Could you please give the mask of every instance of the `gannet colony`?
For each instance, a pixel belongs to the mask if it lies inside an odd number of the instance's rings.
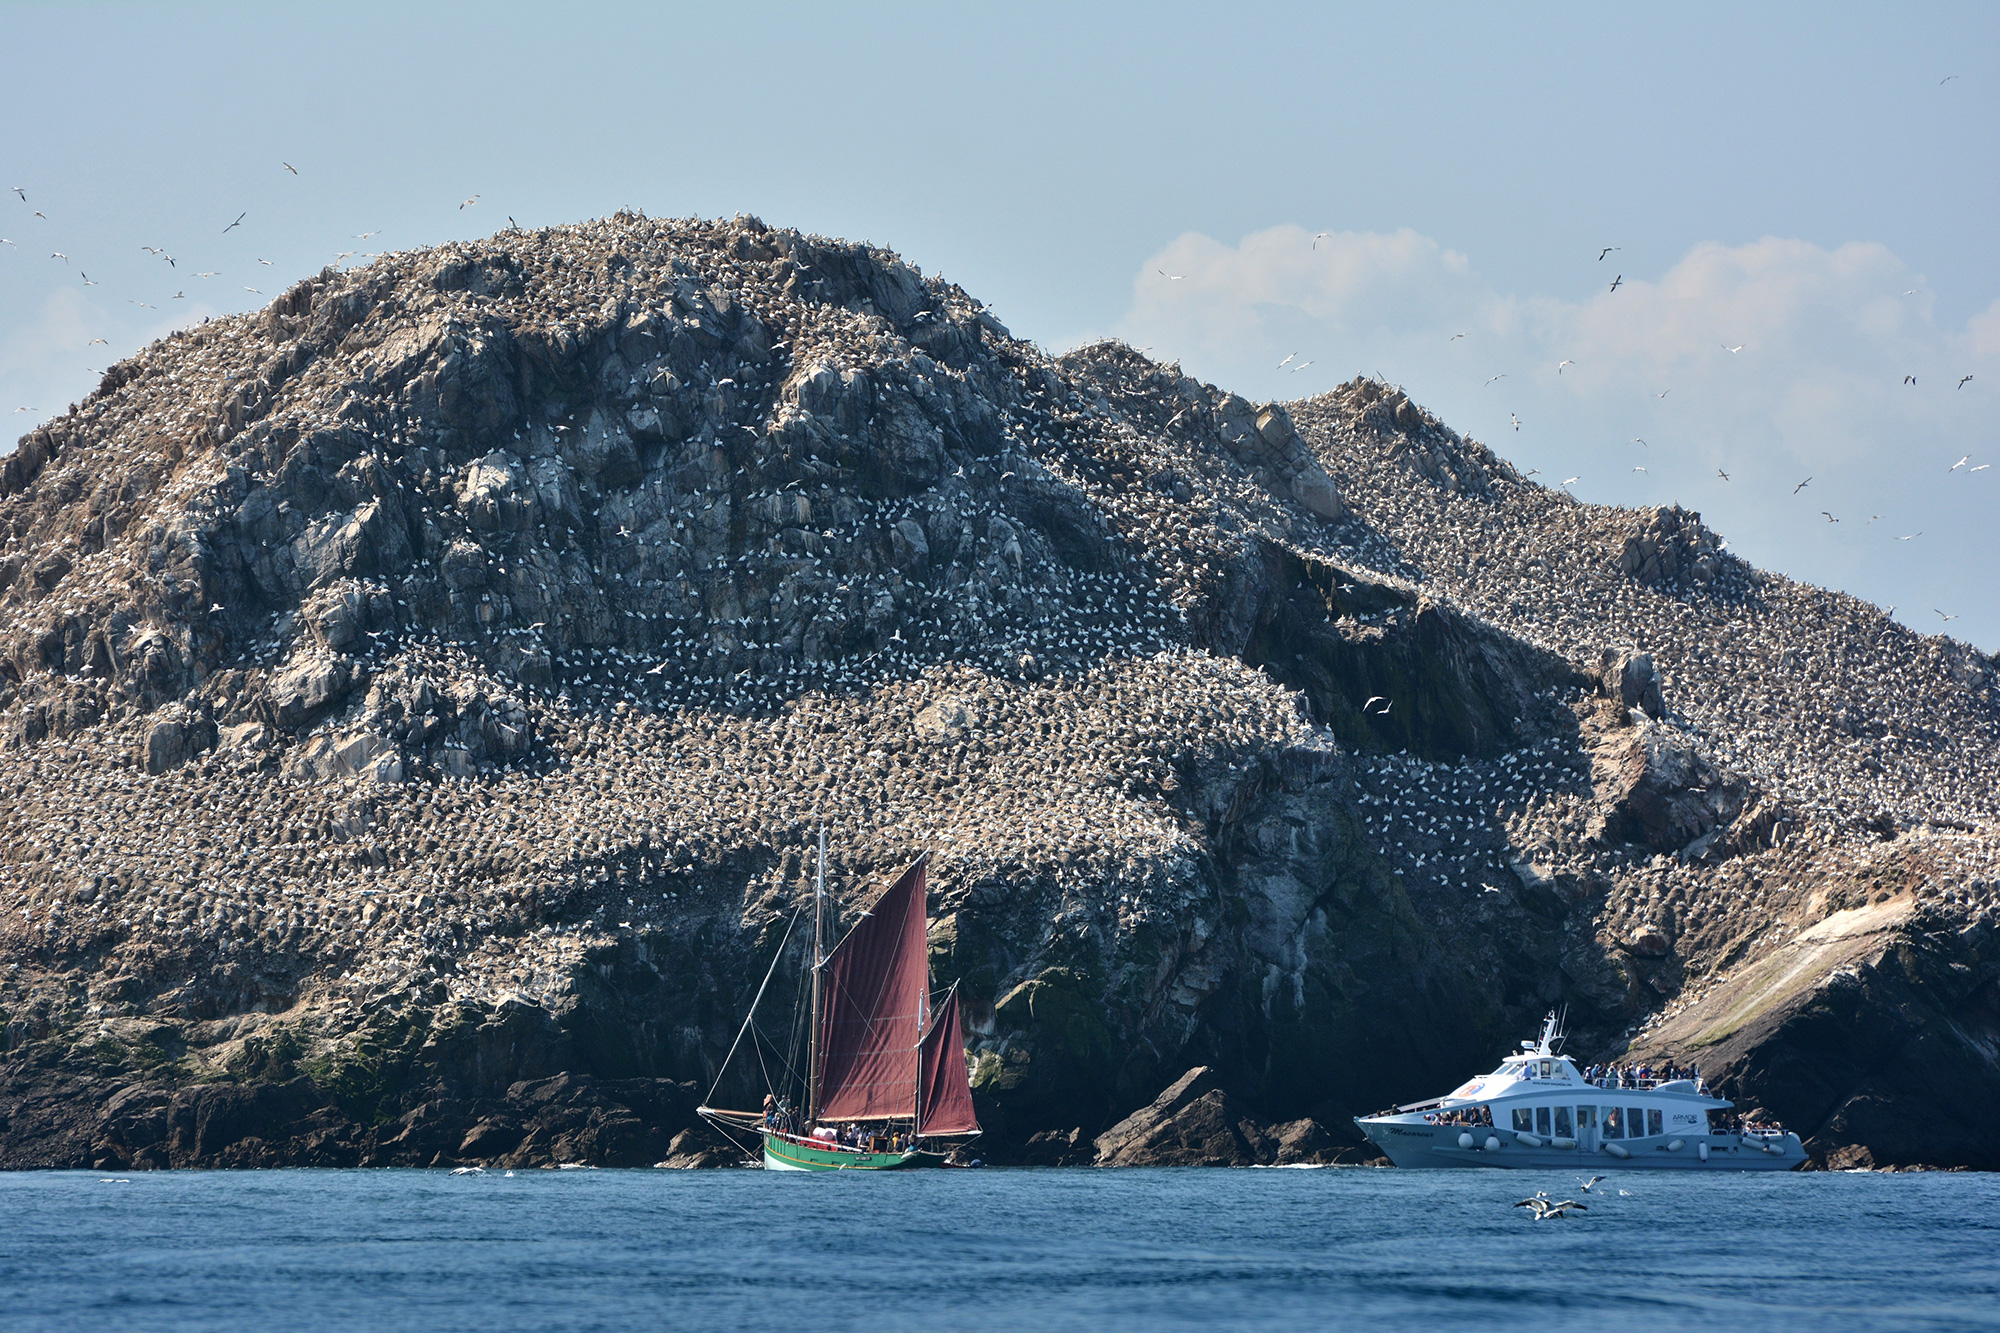
[[[1963,643],[1910,631],[1868,604],[1748,567],[1690,511],[1599,508],[1535,484],[1390,385],[1364,378],[1306,402],[1256,405],[1112,342],[1053,357],[1017,339],[973,297],[879,249],[734,221],[616,218],[394,255],[302,280],[264,310],[181,331],[111,369],[96,392],[0,462],[0,1165],[542,1164],[728,1161],[693,1117],[810,882],[809,849],[823,825],[846,920],[917,853],[931,854],[933,971],[961,982],[989,1160],[1356,1160],[1348,1118],[1466,1077],[1560,1004],[1583,1058],[1695,1062],[1722,1093],[1799,1131],[1819,1164],[2000,1167],[2000,942],[1994,938],[2000,715],[1996,662]],[[767,1062],[789,1052],[782,1016],[745,1040]],[[772,987],[796,987],[804,954],[794,931]]]

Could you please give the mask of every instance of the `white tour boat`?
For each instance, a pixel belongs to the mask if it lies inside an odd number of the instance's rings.
[[[1616,1169],[1781,1170],[1800,1166],[1806,1158],[1798,1135],[1778,1129],[1723,1130],[1712,1127],[1711,1117],[1732,1108],[1732,1103],[1709,1095],[1698,1079],[1647,1080],[1587,1079],[1570,1058],[1557,1052],[1563,1036],[1556,1015],[1549,1015],[1539,1040],[1526,1040],[1491,1073],[1470,1080],[1446,1096],[1355,1119],[1356,1126],[1399,1167],[1571,1168],[1583,1171]]]

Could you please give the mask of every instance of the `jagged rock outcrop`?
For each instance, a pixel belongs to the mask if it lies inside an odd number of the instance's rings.
[[[1096,1163],[1107,1166],[1158,1165],[1201,1166],[1234,1166],[1268,1162],[1276,1156],[1277,1144],[1220,1085],[1213,1069],[1198,1067],[1181,1076],[1150,1103],[1095,1138]]]
[[[1960,1013],[1931,990],[1991,962],[1952,931],[1991,907],[1998,676],[1982,654],[1894,627],[1870,607],[1749,570],[1680,510],[1624,515],[1543,490],[1388,387],[1364,380],[1306,403],[1254,405],[1111,342],[1053,358],[1013,338],[974,298],[882,251],[764,226],[620,217],[394,256],[301,280],[263,312],[190,328],[112,367],[92,398],[25,439],[0,477],[0,1163],[719,1161],[690,1119],[809,883],[808,847],[823,824],[843,911],[919,850],[931,851],[934,969],[959,980],[988,1158],[1072,1162],[1192,1065],[1212,1070],[1214,1122],[1267,1157],[1342,1151],[1348,1115],[1455,1084],[1557,1001],[1604,1051],[1642,1037],[1754,942],[1802,938],[1836,910],[1814,888],[1860,850],[1957,829],[1950,860],[1911,892],[1936,918],[1941,963],[1837,1019],[1860,1025],[1893,994]],[[1882,1120],[1799,1100],[1824,1155],[1868,1146]],[[789,996],[803,961],[794,935],[772,989]],[[713,1095],[758,1094],[734,1066]],[[1778,1062],[1776,1035],[1733,1078]]]

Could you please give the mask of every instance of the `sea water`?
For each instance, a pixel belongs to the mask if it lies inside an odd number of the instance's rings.
[[[1434,1327],[1448,1320],[1468,1329],[2000,1328],[2000,1178],[1970,1174],[1619,1174],[1583,1195],[1573,1174],[1337,1168],[1317,1170],[999,1170],[827,1174],[581,1170],[454,1176],[436,1170],[0,1174],[0,1328],[14,1330],[344,1329],[501,1332],[556,1329],[946,1329]],[[1585,1214],[1541,1223],[1513,1203],[1540,1189],[1587,1202]]]

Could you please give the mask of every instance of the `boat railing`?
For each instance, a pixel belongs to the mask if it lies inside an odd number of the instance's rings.
[[[1684,1077],[1664,1078],[1631,1078],[1606,1076],[1587,1081],[1590,1086],[1607,1091],[1652,1090],[1676,1084],[1688,1084],[1700,1095],[1707,1096],[1708,1092],[1705,1082],[1697,1078]]]

